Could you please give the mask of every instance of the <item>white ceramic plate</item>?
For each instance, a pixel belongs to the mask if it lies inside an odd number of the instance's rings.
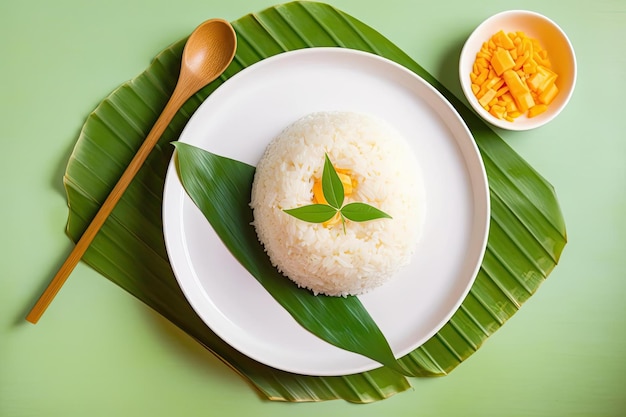
[[[215,91],[197,110],[179,140],[255,166],[268,143],[290,123],[311,112],[341,110],[369,113],[385,119],[403,133],[414,149],[424,181],[425,214],[423,231],[413,261],[390,282],[360,298],[385,335],[397,357],[407,354],[433,336],[455,312],[471,287],[483,256],[487,239],[489,219],[489,195],[485,171],[475,143],[464,122],[448,102],[425,81],[403,67],[376,55],[340,48],[314,48],[285,53],[262,61],[243,70]],[[266,365],[294,373],[313,375],[345,375],[373,369],[381,365],[365,357],[331,346],[300,327],[292,318],[232,256],[182,188],[174,167],[170,164],[164,194],[164,227],[167,249],[177,280],[193,308],[213,331],[240,352]]]

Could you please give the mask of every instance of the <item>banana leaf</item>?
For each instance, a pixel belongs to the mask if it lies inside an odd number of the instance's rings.
[[[467,123],[481,152],[489,181],[492,213],[486,254],[472,289],[450,321],[426,343],[401,359],[402,366],[417,376],[445,376],[468,358],[532,296],[556,265],[566,243],[565,225],[553,187],[468,108],[410,57],[378,32],[355,18],[327,4],[312,2],[292,2],[247,15],[233,22],[238,38],[238,49],[235,59],[224,75],[191,98],[177,115],[84,256],[83,261],[182,329],[246,379],[268,399],[284,401],[319,401],[337,399],[360,403],[382,400],[411,388],[409,379],[386,367],[363,373],[338,377],[316,377],[292,374],[267,367],[241,354],[218,337],[202,322],[189,305],[176,282],[166,254],[161,215],[163,184],[173,148],[169,143],[176,140],[193,112],[221,84],[242,69],[263,59],[285,51],[318,46],[336,46],[361,50],[381,55],[409,68],[434,86],[451,102]],[[103,100],[86,120],[68,163],[64,179],[69,208],[67,235],[77,241],[149,131],[173,90],[179,70],[184,38],[163,50],[143,73],[121,86]]]
[[[273,266],[259,241],[252,226],[253,214],[249,204],[255,168],[245,163],[213,154],[191,145],[182,142],[174,144],[176,148],[175,160],[178,175],[187,193],[202,212],[222,241],[232,254],[281,306],[287,310],[298,323],[321,339],[337,347],[368,357],[401,373],[403,369],[398,365],[388,342],[357,296],[335,297],[318,296],[288,280]]]

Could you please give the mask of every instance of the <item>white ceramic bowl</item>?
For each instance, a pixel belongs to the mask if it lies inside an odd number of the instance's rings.
[[[509,130],[528,130],[544,125],[556,117],[567,104],[573,92],[576,82],[577,68],[574,50],[567,36],[557,24],[548,18],[532,11],[516,10],[502,12],[492,16],[479,25],[468,38],[461,52],[459,67],[459,73],[462,90],[470,104],[481,117],[492,125]],[[501,29],[506,33],[518,31],[524,32],[527,36],[538,40],[547,53],[552,65],[552,69],[558,76],[556,83],[559,91],[553,102],[549,104],[548,109],[543,113],[531,118],[524,115],[517,118],[512,122],[494,117],[479,104],[478,100],[472,91],[470,76],[476,57],[476,53],[480,50],[483,43],[487,41]]]

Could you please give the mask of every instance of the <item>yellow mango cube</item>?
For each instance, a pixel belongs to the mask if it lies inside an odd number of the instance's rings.
[[[497,89],[497,93],[496,96],[499,97],[503,95],[508,92],[509,92],[509,88],[506,86],[501,86]],[[502,85],[504,81],[505,80],[501,80]],[[498,84],[500,84],[499,82]]]
[[[555,85],[557,84],[552,83],[549,88],[548,88],[541,93],[538,97],[538,101],[543,104],[547,105],[551,103],[554,99],[559,91],[557,86]]]
[[[505,115],[506,111],[504,107],[497,105],[492,105],[489,111],[490,115],[491,114],[495,117],[501,119],[503,119]]]
[[[532,75],[532,76],[528,78],[527,83],[530,89],[534,91],[538,91],[539,87],[544,83],[547,78],[547,77],[544,72],[537,71],[537,72]]]
[[[495,98],[497,93],[496,90],[490,89],[488,89],[485,93],[479,100],[480,105],[484,107],[488,107],[486,106]]]
[[[528,117],[531,118],[536,116],[546,111],[547,109],[547,105],[543,104],[537,104],[529,109],[528,112]]]
[[[509,70],[503,73],[503,78],[510,91],[514,98],[519,95],[521,95],[529,91],[528,87],[526,85],[522,80],[518,74],[518,73],[512,70]]]
[[[556,80],[556,75],[551,75],[553,76],[548,76],[546,79],[541,82],[537,89],[537,93],[542,93],[546,91],[551,88],[554,84]]]
[[[526,93],[515,96],[514,96],[518,109],[522,112],[526,112],[535,105],[535,102],[530,92],[526,92]]]
[[[514,67],[515,63],[508,50],[499,48],[494,53],[490,62],[496,74],[500,76],[506,71]]]
[[[511,49],[515,48],[515,46],[512,40],[505,34],[503,30],[501,30],[494,35],[493,34],[493,39],[495,44],[500,47],[506,49]]]
[[[507,101],[505,107],[508,113],[518,112],[518,110],[517,106],[514,101],[511,97],[511,101]]]

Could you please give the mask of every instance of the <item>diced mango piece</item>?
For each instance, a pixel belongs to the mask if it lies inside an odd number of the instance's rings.
[[[537,72],[537,64],[531,56],[524,64],[523,63],[522,69],[525,75],[529,76]]]
[[[483,69],[476,78],[476,79],[474,82],[479,85],[482,85],[487,79],[489,72],[487,69]]]
[[[529,109],[528,113],[528,117],[531,118],[536,116],[546,111],[547,109],[547,105],[543,104],[537,104]]]
[[[499,83],[501,87],[501,83],[503,83],[503,80],[502,79],[498,77],[495,77],[485,82],[485,88],[488,89],[496,89],[500,87],[498,85]]]
[[[528,56],[531,57],[534,55],[534,47],[535,43],[529,38],[525,37],[522,41],[522,46],[526,54],[526,52],[528,52]]]
[[[534,56],[533,54],[532,58],[537,64],[545,67],[550,66],[550,65],[549,61],[542,56],[543,54],[539,53],[542,51],[535,51]]]
[[[343,185],[344,189],[344,195],[351,195],[352,193],[352,181],[350,176],[346,174],[342,173],[338,173],[338,177],[339,177]]]
[[[508,50],[509,49],[513,49],[515,46],[511,38],[506,35],[503,30],[501,30],[495,34],[492,38],[495,44],[500,47]]]
[[[496,96],[499,97],[505,94],[505,93],[509,92],[509,88],[506,86],[500,86],[497,90],[497,92]],[[501,82],[497,84],[504,83],[504,80],[501,80]]]
[[[551,88],[551,86],[555,84],[556,79],[556,75],[552,75],[554,76],[549,76],[538,85],[537,92],[540,93],[546,91]]]
[[[538,97],[538,101],[546,105],[550,104],[554,99],[556,96],[558,92],[558,87],[553,82],[550,87],[541,93]]]
[[[477,53],[477,57],[483,58],[488,61],[490,61],[492,57],[492,54],[488,51],[487,51],[482,50]]]
[[[492,89],[488,89],[485,93],[479,100],[480,105],[484,107],[488,107],[487,106],[490,102],[492,100],[496,97],[497,91]]]
[[[317,178],[314,182],[312,191],[313,193],[313,203],[318,204],[327,204],[327,202],[323,194],[323,191],[321,179],[317,180]]]
[[[528,86],[522,80],[518,73],[512,70],[508,70],[503,74],[503,78],[510,91],[514,98],[519,95],[521,95],[529,91]]]
[[[543,73],[538,71],[528,78],[527,83],[527,84],[531,90],[536,91],[537,91],[539,87],[547,78],[547,76]]]
[[[521,112],[525,112],[535,104],[534,100],[527,85],[519,76],[514,70],[508,70],[503,74],[503,78],[508,87],[515,101],[518,108]]]
[[[532,96],[530,92],[527,92],[522,94],[514,96],[515,101],[519,110],[522,112],[526,112],[535,105],[535,101]]]
[[[523,51],[519,52],[518,50],[518,57],[515,61],[515,63],[513,69],[517,70],[521,69],[528,59],[530,55],[529,55],[528,51]]]
[[[538,71],[542,73],[547,76],[552,76],[556,77],[558,75],[553,71],[552,71],[550,66],[543,66],[543,65],[538,67]]]
[[[494,53],[490,62],[495,71],[497,76],[501,76],[504,72],[514,67],[515,63],[508,50],[500,48],[498,48],[495,53]]]
[[[486,59],[482,57],[478,57],[476,60],[476,64],[480,67],[484,68],[488,68],[489,64],[489,61]]]
[[[504,118],[506,112],[505,108],[496,104],[491,106],[489,112],[495,117],[502,119]]]
[[[518,110],[514,100],[513,100],[505,102],[507,103],[505,107],[508,113],[517,112]]]
[[[496,77],[492,78],[487,78],[480,86],[480,87],[479,91],[475,94],[477,98],[481,99],[483,95],[490,89],[495,89],[494,87],[500,80],[500,78],[494,78]]]

